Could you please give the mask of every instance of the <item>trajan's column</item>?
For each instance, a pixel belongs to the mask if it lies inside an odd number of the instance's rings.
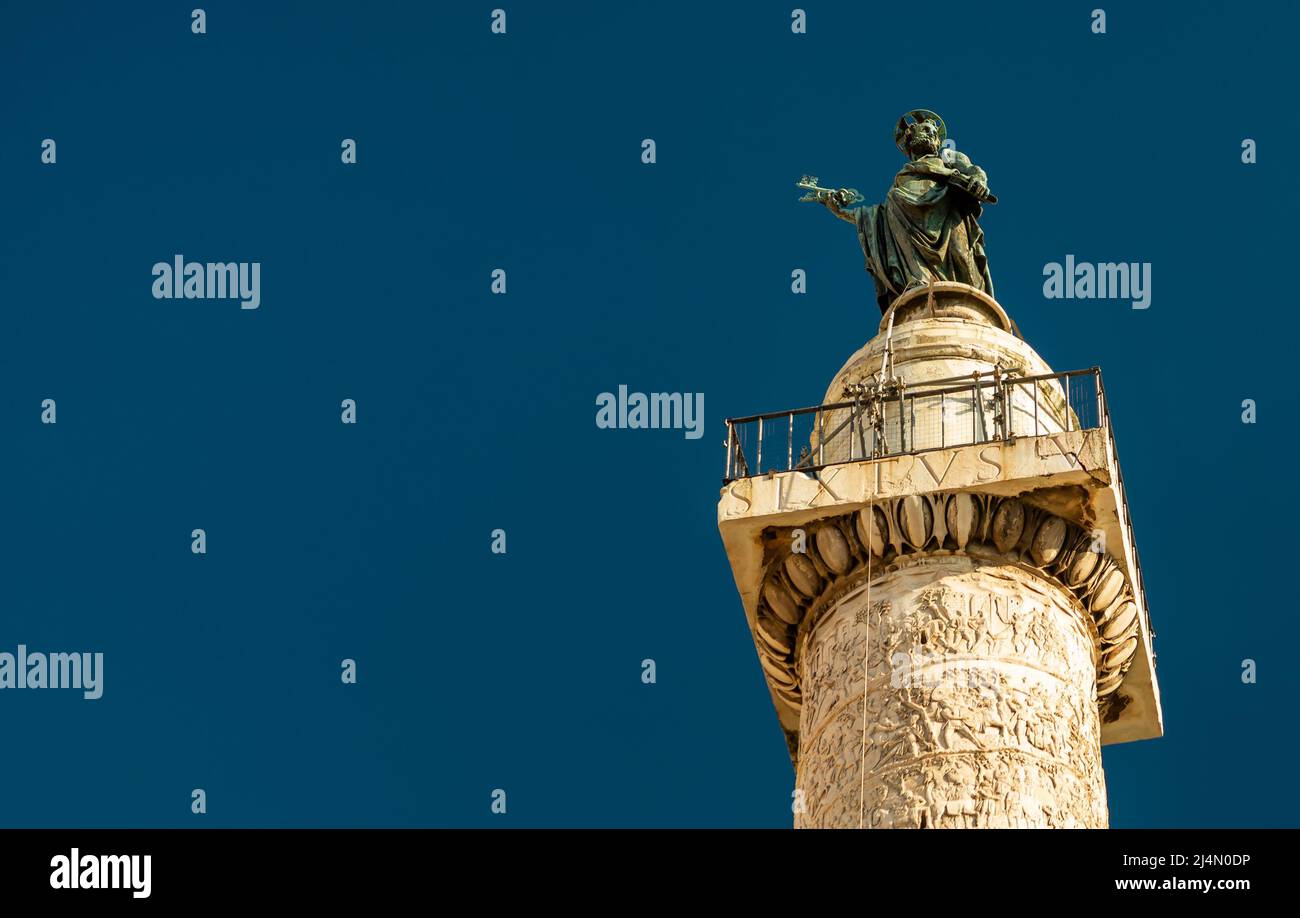
[[[1054,372],[1023,339],[992,293],[978,222],[979,204],[995,202],[982,171],[961,154],[939,156],[944,127],[935,113],[917,110],[901,118],[895,136],[908,159],[885,203],[862,208],[853,189],[825,190],[806,176],[807,197],[856,225],[883,314],[879,332],[836,373],[819,407],[729,421],[726,479],[719,504],[719,524],[758,655],[796,770],[793,806],[795,827],[1105,827],[1109,823],[1100,745],[1161,736],[1162,724],[1149,618],[1100,371]]]

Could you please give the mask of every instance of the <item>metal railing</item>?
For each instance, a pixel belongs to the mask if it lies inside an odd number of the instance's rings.
[[[969,377],[940,381],[913,389],[897,384],[877,390],[855,387],[851,401],[727,420],[728,434],[724,483],[777,471],[814,471],[832,465],[961,446],[1105,426],[1107,418],[1099,368],[1026,377],[1012,377],[977,373]]]
[[[1136,574],[1135,589],[1144,611],[1148,633],[1154,638],[1139,555],[1132,535],[1130,510],[1099,367],[1030,377],[995,377],[979,373],[965,379],[942,380],[913,390],[900,385],[878,391],[856,386],[854,400],[728,420],[727,456],[724,483],[777,471],[814,471],[837,464],[1074,430],[1105,429],[1108,452],[1116,470],[1117,511]]]

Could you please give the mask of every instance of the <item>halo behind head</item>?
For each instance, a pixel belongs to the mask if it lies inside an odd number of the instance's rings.
[[[946,138],[946,127],[941,117],[933,111],[922,109],[916,109],[908,112],[899,118],[894,133],[894,138],[897,146],[905,155],[908,151],[905,144],[908,129],[913,125],[926,120],[934,123],[938,131],[940,147]]]

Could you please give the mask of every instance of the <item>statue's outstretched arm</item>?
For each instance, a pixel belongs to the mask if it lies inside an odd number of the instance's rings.
[[[852,223],[856,225],[859,207],[846,208],[841,206],[834,196],[828,196],[823,202],[829,211],[841,220]]]
[[[818,184],[819,180],[815,176],[805,175],[795,185],[807,192],[800,198],[800,202],[821,203],[836,216],[841,219],[856,224],[859,208],[854,206],[863,201],[863,197],[856,189],[848,188],[835,189],[823,187]]]

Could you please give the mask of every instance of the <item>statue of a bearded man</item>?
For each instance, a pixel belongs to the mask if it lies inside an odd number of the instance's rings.
[[[910,160],[898,172],[883,204],[849,207],[859,195],[849,189],[819,189],[807,176],[801,185],[812,192],[803,199],[821,202],[836,216],[856,225],[867,268],[875,282],[877,302],[883,314],[897,297],[912,287],[928,285],[932,280],[962,282],[993,296],[993,290],[980,225],[981,203],[997,203],[989,192],[986,173],[955,149],[946,157],[939,155],[947,132],[940,116],[924,109],[912,111],[901,117],[895,129],[895,142]]]

